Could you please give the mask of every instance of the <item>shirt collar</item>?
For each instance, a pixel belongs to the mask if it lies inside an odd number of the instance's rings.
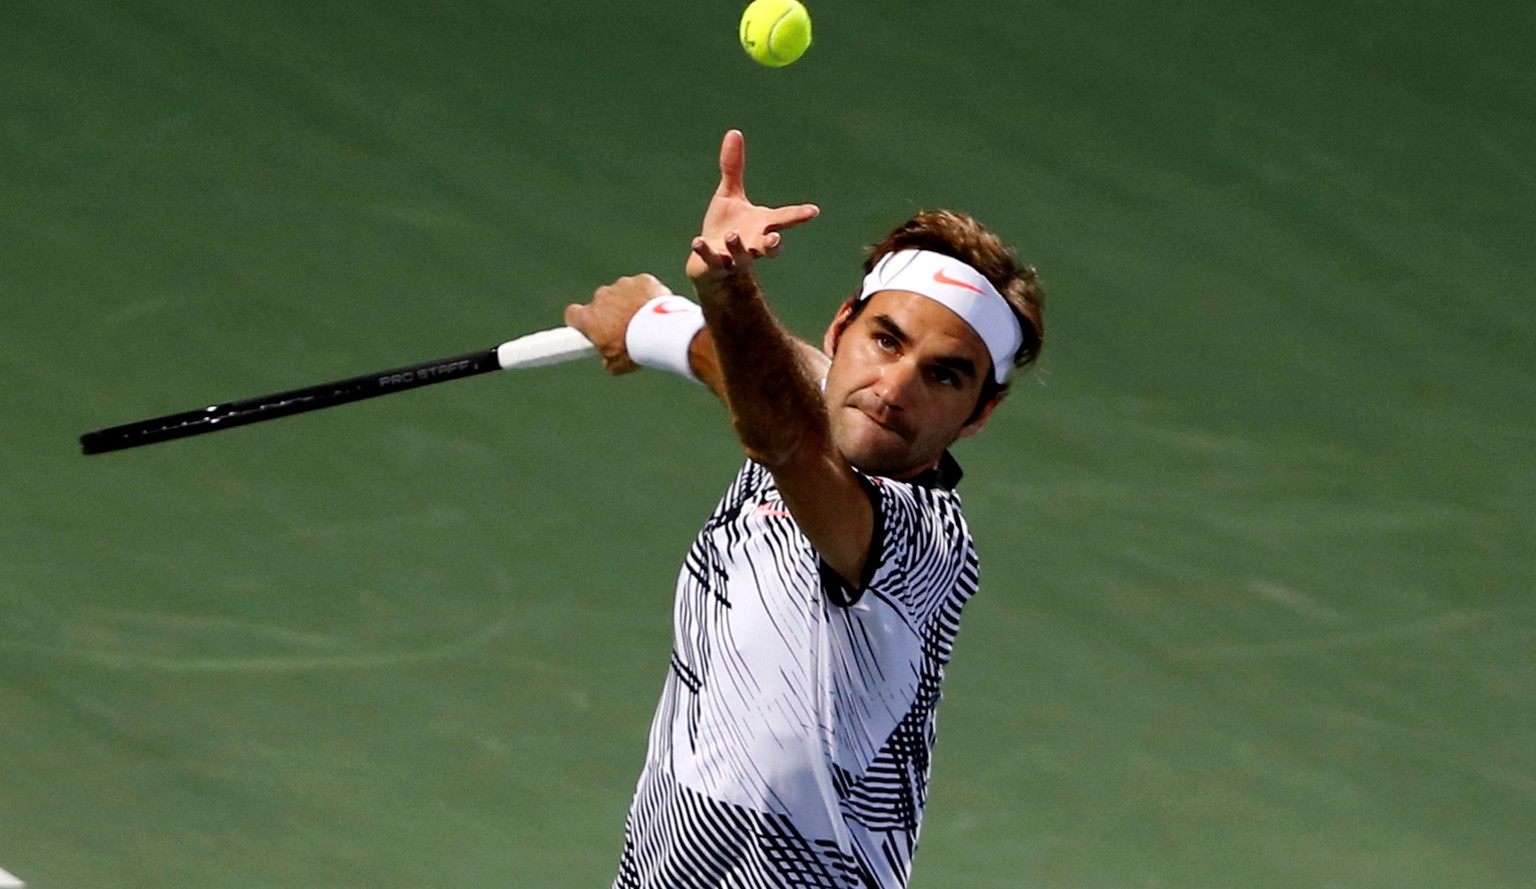
[[[933,467],[904,481],[912,484],[950,492],[956,488],[963,476],[963,469],[947,450],[942,454],[938,463]]]

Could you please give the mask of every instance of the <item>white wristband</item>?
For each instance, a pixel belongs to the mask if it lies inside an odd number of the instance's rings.
[[[672,293],[648,301],[636,312],[627,325],[625,338],[628,355],[638,366],[669,370],[698,382],[689,362],[689,350],[694,337],[706,325],[702,309],[690,300]]]

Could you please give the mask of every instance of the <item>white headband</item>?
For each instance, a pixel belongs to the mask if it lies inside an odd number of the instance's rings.
[[[858,300],[862,302],[878,291],[895,290],[913,292],[937,301],[961,317],[982,339],[991,356],[996,382],[1003,383],[1023,340],[1021,326],[1007,301],[985,277],[968,264],[943,254],[924,250],[901,250],[883,256],[864,279]]]

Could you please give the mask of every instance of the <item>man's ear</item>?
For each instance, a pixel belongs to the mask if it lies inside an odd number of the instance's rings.
[[[838,343],[849,322],[857,302],[855,298],[849,297],[839,309],[824,335],[823,350],[829,357],[834,355]]]
[[[997,395],[982,406],[976,418],[960,430],[958,438],[965,438],[976,434],[985,426],[992,413],[1002,402],[1007,395],[1006,390]]]

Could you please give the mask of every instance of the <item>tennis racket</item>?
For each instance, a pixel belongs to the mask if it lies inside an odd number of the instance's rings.
[[[523,369],[577,360],[597,353],[595,347],[579,332],[568,326],[523,335],[490,349],[382,371],[278,393],[221,404],[88,432],[79,437],[82,453],[89,455],[115,451],[218,431],[504,369]]]

